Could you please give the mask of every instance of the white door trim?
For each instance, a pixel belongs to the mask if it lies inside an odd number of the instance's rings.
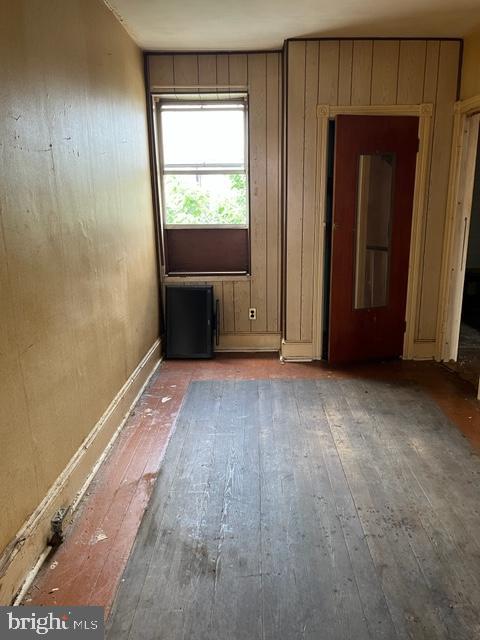
[[[441,279],[440,304],[437,343],[439,345],[437,359],[446,361],[457,358],[463,290],[466,252],[464,247],[469,231],[476,156],[476,140],[480,119],[480,95],[455,103],[454,122],[447,203],[447,211]]]

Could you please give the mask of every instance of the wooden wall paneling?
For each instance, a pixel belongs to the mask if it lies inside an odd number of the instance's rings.
[[[325,77],[326,85],[326,92],[336,99],[336,78],[338,78],[338,49],[321,46],[335,44],[330,42],[320,43],[312,41],[306,43],[305,78],[305,97],[304,112],[305,132],[303,156],[303,230],[302,245],[303,249],[301,278],[300,339],[304,341],[312,341],[312,312],[314,275],[313,271],[315,240],[315,217],[316,211],[315,200],[316,156],[317,141],[316,132],[318,94],[320,84]]]
[[[440,40],[426,41],[425,69],[423,87],[423,102],[434,104],[434,113],[436,108],[437,88],[439,66],[440,44]],[[425,252],[425,241],[427,226],[427,212],[424,217],[424,222],[422,230],[422,251],[419,277],[420,281],[418,288],[418,299],[416,303],[416,315],[415,338],[417,339],[419,335],[420,307],[420,303],[422,292],[422,275],[424,270]],[[427,200],[427,206],[430,196],[432,155],[433,151],[434,135],[432,135],[430,141],[430,148],[427,172],[429,186]]]
[[[470,30],[463,40],[461,79],[461,83],[460,96],[462,100],[474,98],[480,94],[480,76],[478,72],[478,67],[480,56],[480,25],[477,21],[477,25]]]
[[[284,153],[286,142],[285,128],[286,124],[285,111],[285,106],[286,100],[284,90],[286,86],[286,65],[282,54],[279,58],[279,71],[278,78],[279,82],[278,91],[278,176],[279,188],[277,193],[278,211],[278,225],[279,231],[277,241],[278,267],[277,285],[278,299],[277,312],[278,316],[277,321],[277,325],[278,331],[282,333],[281,339],[283,340],[285,330],[284,321],[285,285],[284,281],[285,227],[286,209],[285,205],[286,181],[286,163],[284,160]]]
[[[425,73],[426,57],[426,41],[406,40],[400,42],[398,73],[397,93],[396,104],[420,104],[423,100],[423,93]]]
[[[250,306],[250,295],[251,285],[250,281],[236,281],[233,283],[234,299],[234,322],[235,332],[251,332],[251,322],[249,319],[248,314]]]
[[[440,45],[440,41],[426,41],[425,66],[423,89],[423,102],[428,103],[435,103],[437,95],[437,88],[439,65]]]
[[[351,105],[370,105],[372,68],[373,43],[369,40],[355,40],[353,44],[352,77],[351,100]]]
[[[318,103],[323,104],[337,104],[338,98],[339,59],[339,41],[321,41],[319,44],[318,67]]]
[[[305,82],[306,42],[296,41],[288,44],[287,125],[287,158],[286,197],[287,205],[286,252],[286,340],[300,341],[300,318],[302,277],[303,199],[303,171],[305,120]]]
[[[234,285],[233,281],[222,281],[222,288],[223,311],[222,315],[223,325],[222,333],[235,333],[234,301]]]
[[[353,49],[353,40],[341,40],[339,47],[339,58],[338,81],[338,105],[350,105],[351,101],[352,75]]]
[[[261,53],[248,56],[249,113],[250,147],[250,185],[251,229],[251,266],[252,276],[250,305],[257,309],[257,319],[251,323],[251,330],[255,332],[265,332],[267,325],[267,186],[266,179],[267,169],[266,142],[267,125],[266,54]]]
[[[280,159],[281,92],[281,67],[279,55],[267,54],[266,85],[266,163],[266,232],[267,236],[266,249],[267,294],[266,315],[267,332],[279,332],[279,315],[280,293],[279,289],[280,273]]]
[[[148,57],[149,76],[151,88],[169,88],[174,87],[174,78],[173,55],[161,55],[163,56]]]
[[[217,86],[217,55],[203,54],[198,56],[198,83],[200,87],[208,88]]]
[[[310,146],[317,129],[309,121],[310,86],[309,82],[312,47],[319,45],[318,76],[318,104],[324,104],[333,108],[337,105],[366,106],[376,104],[392,107],[397,104],[414,105],[429,103],[434,105],[433,135],[429,136],[433,162],[427,160],[422,170],[429,186],[427,213],[420,225],[422,253],[416,306],[417,322],[414,356],[425,357],[434,352],[438,289],[445,207],[445,197],[449,160],[449,146],[453,117],[452,103],[455,98],[459,47],[459,41],[398,40],[290,41],[287,47],[287,73],[288,77],[286,123],[287,137],[286,162],[286,340],[291,346],[311,339],[309,319],[312,315],[311,287],[310,234]],[[423,304],[418,312],[420,297]],[[298,318],[299,304],[302,318]]]
[[[458,63],[460,48],[459,41],[441,41],[440,46],[433,146],[430,180],[430,190],[427,211],[424,257],[418,331],[417,338],[421,340],[430,340],[435,341],[436,337],[440,276],[442,257],[443,236],[445,220],[445,210],[447,193],[453,120],[453,108],[456,97],[457,85]]]
[[[250,106],[250,180],[252,204],[251,209],[251,263],[252,271],[251,278],[238,280],[230,276],[213,280],[221,283],[222,307],[222,333],[256,333],[264,335],[277,333],[280,329],[280,272],[281,264],[280,241],[281,237],[280,220],[281,205],[280,178],[281,157],[280,152],[282,88],[281,69],[281,55],[277,52],[257,54],[176,54],[169,56],[151,54],[149,61],[156,83],[169,83],[171,89],[192,87],[196,91],[203,87],[217,87],[227,89],[248,89]],[[258,320],[250,322],[248,318],[248,308],[256,306]],[[196,275],[184,278],[184,284],[202,281]],[[168,64],[164,66],[163,58],[168,58]],[[154,91],[157,87],[151,81],[151,87]],[[252,342],[252,348],[258,343]]]
[[[398,63],[399,65],[399,42],[395,40],[376,40],[373,44],[372,77],[371,92],[370,102],[374,105],[387,104],[395,104],[397,97]]]
[[[216,280],[214,281],[208,281],[205,283],[213,286],[214,294],[214,307],[216,304],[216,300],[218,299],[220,307],[219,321],[220,325],[220,333],[224,332],[223,331],[223,287],[221,281]]]
[[[423,102],[433,104],[434,112],[437,95],[438,69],[439,67],[440,42],[438,41],[427,41],[426,45],[425,66],[425,74],[423,86]],[[430,160],[428,170],[429,181],[430,180],[431,160],[431,155],[433,144],[433,135],[431,139]]]
[[[228,87],[229,83],[229,56],[225,54],[220,54],[216,56],[216,72],[217,82],[218,86],[223,87]]]
[[[176,87],[180,88],[197,87],[199,82],[198,71],[198,55],[191,55],[183,54],[174,56],[174,82]]]
[[[231,54],[229,57],[229,85],[236,87],[247,87],[248,79],[248,71],[247,54]]]

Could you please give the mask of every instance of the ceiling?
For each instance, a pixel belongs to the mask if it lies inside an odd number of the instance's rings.
[[[480,25],[480,0],[226,0],[104,0],[137,43],[145,50],[243,50],[280,48],[286,38],[312,36],[403,36],[462,37]]]

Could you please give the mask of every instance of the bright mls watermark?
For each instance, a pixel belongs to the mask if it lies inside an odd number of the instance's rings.
[[[80,640],[84,638],[90,640],[104,640],[104,611],[102,607],[89,606],[67,607],[30,607],[26,606],[10,607],[1,606],[0,611],[0,639],[25,640],[43,638],[68,639],[74,637]]]

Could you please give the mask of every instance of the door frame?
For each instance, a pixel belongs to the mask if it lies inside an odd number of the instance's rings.
[[[314,258],[313,339],[313,359],[321,359],[322,354],[323,314],[323,295],[324,271],[323,260],[325,241],[326,213],[326,190],[328,131],[328,121],[338,115],[366,115],[417,116],[419,120],[419,148],[416,164],[409,263],[406,309],[406,327],[403,350],[403,359],[409,359],[422,356],[415,349],[415,329],[419,306],[418,296],[421,272],[422,242],[422,231],[424,226],[428,183],[428,169],[430,164],[432,141],[432,126],[433,104],[429,103],[407,105],[359,105],[337,106],[325,104],[317,105],[317,175],[316,206],[318,223],[315,227]]]
[[[463,250],[469,234],[475,167],[477,156],[477,146],[473,141],[478,132],[480,116],[480,95],[454,104],[454,123],[447,202],[447,213],[441,277],[440,318],[437,340],[438,348],[437,360],[445,361],[457,359],[465,270],[466,251]]]

